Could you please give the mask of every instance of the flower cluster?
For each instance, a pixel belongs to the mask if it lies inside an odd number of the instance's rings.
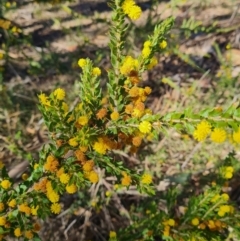
[[[231,179],[233,176],[234,168],[231,166],[225,166],[227,167],[223,167],[221,170],[221,173],[223,177],[223,178],[227,179]]]
[[[122,4],[122,8],[124,13],[129,16],[129,18],[133,20],[137,20],[141,15],[142,11],[140,7],[136,5],[135,1],[133,0],[124,0]]]
[[[8,234],[12,233],[15,237],[20,238],[18,237],[23,237],[27,240],[32,240],[36,236],[37,238],[37,233],[40,229],[40,225],[36,222],[31,222],[30,219],[37,215],[37,212],[40,206],[34,206],[33,202],[26,199],[21,198],[17,191],[13,191],[11,180],[5,179],[1,181],[0,191],[2,195],[3,191],[5,194],[0,196],[0,220],[1,236],[0,234],[1,239],[6,238]],[[22,219],[26,220],[26,229],[23,228],[20,223],[18,223],[17,219]],[[33,200],[32,194],[30,192],[30,199]],[[4,170],[2,166],[0,169]]]
[[[200,122],[197,126],[193,134],[194,138],[199,141],[204,141],[211,132],[211,127],[210,123],[204,120]]]
[[[233,143],[234,144],[239,144],[240,142],[240,128],[236,131],[231,135],[228,135],[227,131],[223,128],[221,127],[217,127],[213,128],[210,123],[206,120],[202,120],[196,127],[193,133],[193,137],[198,141],[202,141],[206,140],[207,137],[210,136],[211,141],[215,143],[222,143],[226,141],[229,136],[229,141]]]

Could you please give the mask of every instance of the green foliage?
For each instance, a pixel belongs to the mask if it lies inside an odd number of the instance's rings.
[[[131,190],[131,186],[135,187],[137,192],[145,198],[137,204],[132,205],[127,216],[129,220],[129,225],[120,229],[117,233],[112,230],[109,234],[109,240],[197,240],[223,240],[233,238],[240,239],[239,212],[237,207],[223,187],[228,185],[227,181],[233,178],[239,167],[238,161],[234,152],[229,153],[228,157],[216,165],[213,173],[209,172],[207,178],[202,175],[198,176],[200,184],[198,188],[188,187],[186,183],[191,176],[184,172],[171,178],[177,184],[160,192],[154,184],[155,181],[165,181],[144,169],[139,170],[128,164],[128,159],[139,152],[140,156],[150,145],[150,141],[156,140],[161,136],[165,136],[170,129],[175,128],[180,134],[186,133],[198,142],[220,144],[229,142],[235,149],[240,145],[240,112],[239,103],[233,103],[226,108],[216,107],[207,107],[196,113],[195,109],[190,106],[182,110],[165,113],[154,113],[147,108],[146,101],[152,90],[141,82],[143,73],[152,69],[158,64],[156,54],[162,54],[167,46],[167,35],[174,25],[174,18],[170,17],[156,24],[153,31],[143,44],[141,52],[136,56],[132,56],[125,52],[126,46],[126,34],[130,25],[126,20],[126,15],[134,22],[141,14],[141,8],[133,1],[124,1],[116,0],[109,3],[112,9],[112,16],[109,37],[110,56],[111,68],[107,70],[107,92],[101,85],[102,70],[98,67],[94,67],[93,61],[88,58],[80,58],[78,64],[82,71],[79,80],[78,102],[69,104],[65,102],[66,92],[61,88],[57,88],[48,95],[43,93],[39,94],[39,109],[43,117],[48,130],[50,142],[43,147],[39,154],[38,160],[31,159],[29,175],[24,174],[21,182],[15,185],[3,164],[0,162],[1,175],[0,192],[0,240],[4,240],[12,236],[26,240],[40,240],[38,235],[39,227],[37,219],[45,219],[51,215],[58,215],[63,208],[60,203],[60,197],[67,193],[72,195],[80,190],[88,190],[92,186],[96,187],[95,196],[103,197],[100,189],[107,185],[106,199],[100,201],[107,206],[111,199],[111,195],[117,195]],[[188,28],[192,31],[198,31],[200,24],[190,20],[183,23],[184,28]],[[165,78],[163,82],[176,90],[182,90],[169,78]],[[31,61],[31,68],[36,69],[43,69],[39,62]],[[88,205],[84,195],[79,192],[80,204]],[[21,131],[14,135],[15,140],[21,140]],[[106,184],[107,178],[111,178],[110,182]],[[128,158],[121,158],[121,153]],[[52,4],[60,1],[51,1]],[[8,92],[3,92],[6,97]]]

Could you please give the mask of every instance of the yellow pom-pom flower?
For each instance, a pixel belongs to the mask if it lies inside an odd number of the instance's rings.
[[[230,212],[230,206],[228,205],[222,205],[221,207],[220,205],[220,210],[221,210],[227,213]]]
[[[32,214],[31,213],[31,208],[25,203],[21,204],[18,206],[19,211],[24,213],[28,215]]]
[[[78,63],[79,67],[84,68],[82,67],[86,66],[87,62],[86,59],[80,58],[78,61]]]
[[[37,214],[37,212],[39,208],[39,206],[35,206],[37,207],[31,207],[31,214],[34,216],[38,215]]]
[[[26,238],[30,240],[34,237],[32,236],[34,236],[32,231],[31,230],[27,230],[27,232],[26,230],[24,234],[25,238]]]
[[[73,147],[79,146],[78,145],[77,138],[75,137],[73,138],[71,138],[68,142],[69,145]]]
[[[99,177],[97,172],[93,171],[91,171],[88,177],[90,182],[95,183],[97,183],[99,181]]]
[[[158,63],[158,61],[156,57],[154,56],[151,60],[147,67],[149,70],[153,69]]]
[[[192,225],[194,226],[198,226],[199,224],[199,219],[197,218],[193,218],[191,221]]]
[[[139,125],[139,128],[140,132],[146,134],[146,133],[150,133],[152,128],[152,126],[150,122],[146,121],[142,121]]]
[[[116,239],[117,235],[115,231],[110,231],[109,235],[110,239]]]
[[[227,134],[225,130],[221,128],[215,128],[211,134],[211,139],[212,141],[217,143],[221,143],[225,141],[227,137]]]
[[[101,75],[101,71],[100,68],[96,67],[94,68],[93,68],[92,72],[94,76],[100,76]]]
[[[69,105],[68,107],[67,103],[63,102],[62,105],[62,111],[63,109],[64,113],[67,113],[69,109]]]
[[[227,166],[226,168],[226,172],[230,172],[233,173],[234,172],[234,168],[231,166]]]
[[[59,214],[61,211],[61,205],[58,203],[53,203],[51,206],[51,212],[55,214]]]
[[[141,178],[141,182],[144,184],[151,184],[152,182],[152,176],[149,174],[145,174],[147,173],[143,174],[143,176]]]
[[[83,167],[83,171],[88,172],[92,171],[92,170],[94,166],[94,162],[91,160],[87,161],[86,163],[84,163]]]
[[[199,141],[204,141],[211,132],[211,127],[210,123],[204,120],[202,121],[198,124],[196,129],[193,134],[194,138],[195,139]]]
[[[135,20],[137,20],[139,17],[140,19],[140,17],[142,13],[142,11],[140,7],[136,5],[133,5],[129,10],[129,11],[128,15],[130,19]]]
[[[147,58],[151,53],[151,49],[148,47],[144,47],[142,51],[142,54],[143,58]]]
[[[50,103],[47,96],[43,93],[39,94],[41,95],[38,95],[39,100],[42,105],[49,106],[50,104]]]
[[[112,112],[110,116],[111,118],[111,120],[115,121],[119,119],[119,113],[117,111],[113,111],[115,112]]]
[[[11,186],[11,182],[8,180],[2,180],[1,185],[2,188],[5,189],[9,189]]]
[[[17,203],[15,199],[13,199],[9,201],[8,204],[9,207],[14,208],[15,207]]]
[[[229,195],[227,193],[223,193],[221,196],[222,199],[226,201],[230,200],[229,199]]]
[[[135,1],[133,0],[125,0],[122,4],[122,8],[124,13],[127,14],[129,14],[130,9],[135,5]]]
[[[121,184],[124,186],[129,186],[131,184],[132,180],[130,176],[126,173],[124,171],[123,176],[123,178],[121,180]]]
[[[98,141],[94,143],[93,148],[94,150],[100,154],[104,154],[102,155],[106,154],[107,148],[107,147],[102,138],[98,138]]]
[[[60,176],[60,178],[59,178],[61,183],[66,184],[69,182],[70,178],[70,176],[68,174],[64,173],[63,172]]]
[[[239,127],[238,131],[234,132],[232,138],[233,136],[233,140],[234,142],[239,144],[240,142],[240,129]]]
[[[231,172],[226,172],[224,176],[225,179],[231,179],[233,177],[233,173]]]
[[[63,100],[65,97],[65,91],[63,89],[59,88],[57,89],[53,92],[53,94],[56,98],[58,100]]]
[[[22,233],[20,228],[16,228],[14,231],[14,235],[17,237],[19,237],[23,234]]]
[[[79,124],[83,126],[85,126],[88,122],[89,120],[87,116],[80,116],[77,121],[78,123]]]
[[[172,227],[176,226],[175,225],[175,220],[173,219],[169,219],[167,222],[168,225]]]
[[[60,201],[59,200],[59,196],[56,192],[52,191],[51,191],[47,193],[47,196],[49,200],[53,203]]]
[[[0,226],[4,226],[6,223],[7,222],[6,217],[2,216],[0,216]]]
[[[129,75],[131,71],[136,70],[138,67],[138,61],[132,57],[130,56],[126,56],[121,67],[120,68],[120,73],[124,75]]]
[[[159,45],[159,46],[161,49],[165,49],[167,47],[167,43],[164,39]]]
[[[72,185],[68,185],[66,186],[66,190],[69,194],[73,194],[77,192],[77,186],[74,184],[70,184]]]
[[[145,41],[143,46],[146,47],[150,47],[151,45],[151,41],[147,40],[148,41]]]

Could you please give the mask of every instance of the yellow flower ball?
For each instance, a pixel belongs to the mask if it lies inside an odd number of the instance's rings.
[[[69,105],[68,107],[67,103],[63,102],[62,104],[62,108],[61,109],[65,112],[63,113],[67,113],[69,109]]]
[[[175,227],[175,220],[173,219],[169,219],[167,222],[169,226],[173,227],[174,225]]]
[[[121,184],[124,186],[129,186],[131,184],[132,180],[130,176],[125,173],[124,172],[123,177],[121,180]]]
[[[1,183],[1,187],[4,189],[9,189],[11,186],[11,182],[8,180],[3,180]]]
[[[121,6],[123,10],[124,13],[127,14],[129,13],[131,7],[135,5],[135,1],[133,0],[125,0],[124,2],[123,0],[122,6]]]
[[[89,120],[87,116],[80,116],[77,121],[78,123],[79,124],[83,126],[85,126],[88,122]]]
[[[14,231],[14,235],[17,237],[19,237],[23,234],[22,233],[20,228],[16,228]]]
[[[141,182],[144,184],[148,184],[148,185],[152,183],[152,176],[149,174],[143,174],[142,179],[141,177]]]
[[[211,132],[211,127],[210,123],[204,120],[200,122],[197,126],[193,134],[194,139],[196,139],[198,141],[204,141]]]
[[[148,69],[150,70],[154,68],[158,63],[158,61],[156,57],[154,56],[150,61],[150,62],[147,66]]]
[[[101,71],[100,68],[96,67],[94,68],[93,68],[92,72],[94,76],[100,76],[101,75]]]
[[[223,193],[221,196],[223,200],[228,201],[229,199],[229,195],[227,193]]]
[[[159,46],[161,49],[165,49],[167,47],[167,43],[164,39],[159,45]]]
[[[215,128],[211,134],[211,140],[216,143],[221,143],[225,141],[227,137],[227,134],[225,130],[221,128]]]
[[[231,172],[226,172],[224,176],[225,179],[231,179],[233,177],[233,173]]]
[[[110,197],[112,195],[111,191],[106,191],[105,193],[106,197]]]
[[[69,194],[73,194],[77,192],[77,186],[74,184],[70,184],[72,185],[68,185],[66,186],[66,190]]]
[[[143,46],[146,47],[150,47],[151,45],[151,41],[147,40],[148,41],[145,41]]]
[[[56,98],[58,100],[63,100],[65,97],[65,91],[63,89],[59,88],[57,89],[53,92],[53,94]]]
[[[232,138],[233,136],[233,141],[236,143],[240,143],[240,129],[239,127],[238,131],[234,132]]]
[[[98,172],[97,174],[95,171],[91,171],[88,178],[89,178],[90,182],[95,183],[97,183],[99,180]]]
[[[92,171],[94,166],[94,162],[91,160],[87,161],[86,163],[84,163],[83,167],[83,171],[88,172]]]
[[[146,133],[150,133],[152,128],[152,127],[151,123],[147,121],[144,121],[139,124],[139,128],[140,132],[146,134]]]
[[[32,239],[34,235],[33,236],[33,232],[29,230],[27,230],[27,232],[26,230],[24,234],[25,238],[26,238],[30,240]]]
[[[226,212],[224,213],[229,213],[230,211],[230,206],[228,205],[222,205],[221,207],[220,205],[219,211]]]
[[[45,106],[50,104],[47,96],[43,93],[39,94],[41,95],[38,95],[39,100],[42,105],[46,105]]]
[[[144,47],[142,51],[142,54],[143,58],[147,58],[151,53],[151,49],[148,47]]]
[[[115,231],[110,231],[109,235],[110,239],[116,239],[117,235]]]
[[[93,148],[94,150],[100,154],[104,154],[102,155],[106,154],[107,148],[106,144],[103,142],[104,141],[100,139],[100,140],[94,143]]]
[[[217,193],[211,200],[212,203],[214,203],[218,201],[220,197],[219,193],[218,195]]]
[[[111,120],[116,121],[119,119],[119,113],[117,111],[113,111],[115,112],[112,112],[110,116],[111,118]]]
[[[47,196],[49,200],[53,203],[58,202],[60,197],[59,196],[56,192],[52,191],[51,191],[47,193]]]
[[[234,168],[231,166],[227,166],[226,168],[226,172],[232,172],[233,173],[234,172]]]
[[[31,214],[34,216],[38,215],[37,214],[37,212],[39,208],[38,204],[36,207],[31,207]]]
[[[135,5],[133,5],[129,10],[128,15],[130,19],[135,20],[136,20],[141,16],[142,12],[141,8],[139,6]]]
[[[60,176],[60,178],[59,178],[61,183],[66,184],[69,182],[70,178],[70,176],[68,174],[64,173],[63,172]]]
[[[71,138],[68,142],[69,145],[73,147],[79,146],[78,145],[77,138],[75,137],[73,138]]]
[[[198,226],[199,224],[199,219],[197,218],[195,218],[191,220],[192,225],[194,226]]]
[[[82,67],[86,66],[87,62],[86,59],[80,58],[78,61],[78,63],[79,67],[84,68]]]
[[[31,213],[31,208],[29,207],[28,206],[26,203],[23,203],[19,205],[18,208],[19,211],[28,215],[32,214]]]
[[[2,216],[0,218],[0,226],[4,226],[6,223],[7,222],[6,217]]]
[[[55,214],[59,214],[61,211],[61,205],[58,203],[53,203],[51,206],[51,212]]]
[[[199,226],[199,229],[203,229],[202,230],[206,229],[206,224],[205,223],[201,223]]]
[[[225,216],[225,212],[221,210],[218,211],[218,216],[221,217]]]

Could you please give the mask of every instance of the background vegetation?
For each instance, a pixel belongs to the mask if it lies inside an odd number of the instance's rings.
[[[111,18],[111,10],[105,1],[75,1],[50,4],[48,1],[3,1],[0,13],[0,132],[0,158],[6,167],[11,178],[17,183],[22,180],[22,174],[30,172],[29,161],[33,158],[38,159],[39,150],[49,141],[48,133],[38,108],[38,95],[43,92],[48,94],[59,87],[66,89],[68,103],[72,103],[72,108],[78,100],[80,69],[78,65],[79,58],[91,58],[102,70],[102,79],[101,86],[106,89],[107,71],[110,67],[109,51],[109,22]],[[108,177],[100,182],[73,195],[66,194],[60,199],[64,206],[64,211],[58,215],[53,215],[41,223],[40,237],[44,240],[115,240],[115,230],[119,240],[162,240],[162,234],[156,234],[164,226],[175,227],[168,217],[174,217],[174,222],[178,223],[178,219],[183,215],[190,196],[196,196],[191,205],[197,207],[204,195],[206,186],[211,187],[210,201],[219,191],[221,185],[221,192],[228,193],[236,211],[240,206],[239,159],[239,146],[228,141],[218,145],[210,141],[198,142],[192,137],[193,130],[180,131],[175,128],[166,128],[165,132],[160,134],[157,140],[143,143],[140,150],[133,155],[119,150],[117,155],[130,168],[139,172],[146,171],[153,176],[156,195],[150,197],[138,191],[134,185],[126,189],[115,190],[114,177]],[[170,112],[179,112],[191,109],[196,113],[207,108],[223,110],[232,106],[239,107],[240,61],[240,0],[223,1],[174,0],[170,1],[137,1],[143,12],[141,18],[136,21],[128,20],[131,26],[127,31],[126,47],[124,51],[128,54],[135,55],[141,51],[143,43],[152,32],[156,23],[170,16],[175,16],[175,25],[167,37],[167,48],[157,56],[158,62],[156,67],[143,75],[142,86],[151,86],[152,92],[147,101],[148,107],[162,116]],[[209,222],[205,224],[211,232],[205,234],[213,240],[239,240],[239,236],[230,229],[226,239],[224,234],[214,239],[215,234]],[[228,182],[219,179],[219,173],[223,172],[222,166],[234,166],[234,177]],[[153,216],[160,210],[166,213],[166,218],[169,222],[158,228],[158,220],[163,220],[162,213],[159,217]],[[189,216],[189,226],[182,228],[190,229],[195,226],[193,219],[200,219],[193,211]],[[228,222],[239,222],[239,213],[233,219],[229,218]],[[191,236],[185,240],[194,240],[194,229]],[[209,203],[205,208],[210,209]],[[197,232],[202,228],[196,228]]]

